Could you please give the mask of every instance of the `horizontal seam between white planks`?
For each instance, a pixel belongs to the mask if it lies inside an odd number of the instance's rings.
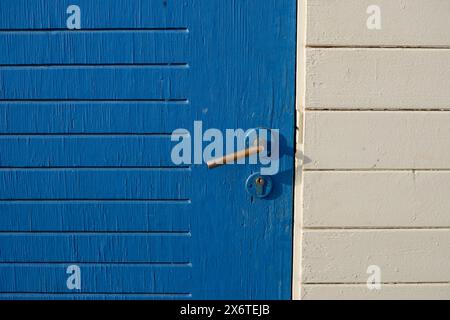
[[[436,46],[410,46],[404,45],[406,46],[398,45],[375,45],[371,46],[365,45],[357,46],[359,45],[306,45],[307,50],[308,49],[351,49],[371,49],[394,50],[401,50],[405,49],[410,50],[450,50],[450,45]]]
[[[374,227],[370,226],[358,227],[351,226],[347,227],[324,227],[304,227],[303,230],[306,231],[384,231],[382,230],[391,231],[416,231],[441,230],[450,231],[450,226],[444,227],[439,226],[439,227],[434,226],[414,227],[404,227],[400,226],[390,227]]]
[[[353,168],[347,169],[316,169],[304,168],[303,171],[306,172],[343,172],[341,173],[350,172],[360,172],[364,173],[375,172],[409,172],[413,173],[418,172],[450,172],[450,167],[448,168],[432,168],[428,169],[418,168],[419,169],[411,168],[401,168],[397,169],[385,168],[367,168],[351,169]]]
[[[445,282],[382,282],[379,284],[386,285],[409,285],[413,286],[418,285],[450,285],[450,282],[449,282],[443,281]],[[347,285],[360,285],[365,286],[368,284],[365,282],[335,282],[337,283],[329,282],[322,283],[312,282],[305,282],[302,284],[307,285],[318,285],[316,286],[322,285],[326,286]]]
[[[450,227],[329,227],[331,228],[325,227],[304,227],[302,231],[311,232],[369,232],[393,231],[399,232],[422,231],[443,231],[450,232]]]
[[[412,112],[437,112],[450,113],[450,103],[448,109],[438,108],[384,108],[386,109],[380,108],[341,108],[319,107],[308,107],[304,109],[307,113],[309,112],[397,112],[401,113]]]

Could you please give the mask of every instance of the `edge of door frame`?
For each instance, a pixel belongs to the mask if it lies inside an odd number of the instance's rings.
[[[297,47],[296,70],[296,129],[295,172],[294,195],[293,239],[292,296],[293,300],[300,300],[302,295],[302,240],[303,218],[303,190],[302,185],[303,177],[302,162],[303,154],[304,120],[305,96],[305,83],[306,79],[305,58],[306,51],[305,49],[306,33],[307,11],[306,0],[297,0]]]

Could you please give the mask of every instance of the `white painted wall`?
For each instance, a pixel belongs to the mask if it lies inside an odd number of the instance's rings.
[[[294,274],[293,294],[295,299],[450,299],[450,0],[299,0],[298,115],[298,145],[296,187]],[[368,266],[378,266],[381,272],[381,290],[367,288]],[[381,29],[368,30],[367,21],[374,11],[367,12],[368,6],[378,5],[381,15]]]

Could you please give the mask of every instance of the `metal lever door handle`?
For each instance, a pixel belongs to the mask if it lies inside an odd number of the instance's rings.
[[[240,159],[249,157],[249,156],[263,152],[265,149],[264,145],[262,145],[258,144],[256,140],[257,146],[253,146],[243,150],[233,153],[208,161],[207,164],[208,168],[211,169],[230,163],[234,163],[236,161]]]

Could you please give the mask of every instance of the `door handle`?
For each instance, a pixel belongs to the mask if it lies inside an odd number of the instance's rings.
[[[264,143],[259,143],[258,140],[255,140],[254,144],[255,145],[250,147],[243,150],[226,155],[225,156],[216,158],[209,161],[207,163],[208,168],[211,169],[234,162],[240,159],[249,157],[252,155],[258,154],[264,151],[265,149]]]

